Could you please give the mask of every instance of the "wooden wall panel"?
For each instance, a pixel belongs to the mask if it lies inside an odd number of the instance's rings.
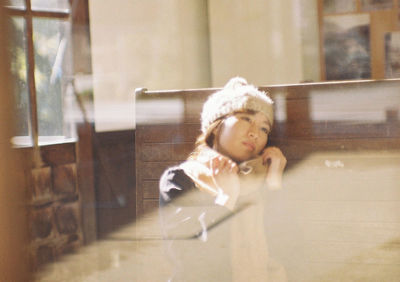
[[[54,207],[54,215],[58,233],[68,235],[72,235],[76,234],[80,227],[79,207],[78,203],[69,203],[67,204],[62,204]],[[69,236],[69,239],[78,238],[73,236]]]
[[[93,160],[91,135],[93,130],[89,124],[78,125],[79,141],[38,147],[43,161],[42,166],[30,168],[26,173],[27,191],[29,203],[28,220],[31,238],[30,255],[33,270],[46,263],[53,261],[66,253],[77,249],[85,243],[89,243],[96,239],[96,218],[94,210]],[[17,151],[26,156],[26,162],[33,165],[31,160],[34,154],[34,148],[18,148]]]
[[[147,162],[156,161],[177,161],[186,159],[187,157],[194,148],[194,143],[178,143],[172,144],[154,143],[147,143],[142,146],[139,157],[141,161]],[[151,142],[151,140],[147,141]]]
[[[30,225],[31,233],[33,240],[38,240],[43,239],[54,238],[55,229],[53,228],[54,224],[54,215],[52,211],[52,206],[48,206],[40,209],[33,209],[30,214],[30,221],[29,219]]]
[[[334,138],[330,139],[326,138],[320,139],[311,138],[307,139],[306,138],[296,139],[277,139],[271,138],[270,145],[279,146],[289,160],[295,160],[302,159],[312,152],[324,151],[341,152],[352,152],[374,150],[380,150],[383,148],[400,149],[399,139],[395,138],[358,138],[348,139],[343,137],[341,138]]]
[[[69,165],[65,165],[55,166],[53,169],[53,185],[54,193],[60,195],[66,195],[70,194],[71,195],[75,195],[77,192],[77,187],[76,164],[67,164]]]
[[[94,142],[95,172],[96,200],[97,228],[97,233],[98,237],[104,237],[110,232],[123,225],[132,222],[135,218],[136,201],[135,188],[135,132],[132,130],[124,130],[126,131],[106,132],[95,133],[93,137]]]
[[[51,167],[42,167],[44,168],[40,168],[32,169],[31,173],[32,175],[32,181],[31,179],[32,187],[32,196],[31,196],[34,201],[43,200],[45,200],[51,198],[52,194],[52,182]]]
[[[30,250],[32,266],[35,269],[46,263],[53,261],[66,253],[76,249],[83,245],[84,235],[81,218],[81,207],[80,190],[77,173],[76,143],[65,143],[55,145],[41,146],[40,150],[43,161],[43,167],[33,168],[29,174],[29,188],[28,193],[30,196],[29,217],[29,221],[31,240]],[[32,148],[26,148],[25,153],[32,154]]]
[[[197,136],[201,133],[197,123],[171,124],[156,124],[142,125],[138,125],[136,129],[136,139],[144,143],[173,143],[188,142],[190,143],[195,142]]]
[[[158,201],[159,195],[159,180],[157,179],[153,179],[155,180],[143,180],[142,182],[143,194],[143,198],[146,199],[157,199]]]
[[[65,143],[61,145],[54,145],[42,146],[41,149],[41,156],[43,161],[45,165],[50,166],[60,165],[65,164],[74,163],[76,162],[75,143]]]
[[[78,131],[79,141],[76,147],[77,163],[76,167],[77,179],[80,195],[80,201],[82,204],[81,208],[82,214],[81,218],[85,244],[91,243],[97,239],[97,222],[95,206],[96,201],[94,179],[94,169],[93,136],[94,129],[92,124],[86,123],[78,125]]]
[[[143,214],[146,214],[151,212],[157,209],[159,205],[159,203],[158,199],[144,199],[143,202]]]

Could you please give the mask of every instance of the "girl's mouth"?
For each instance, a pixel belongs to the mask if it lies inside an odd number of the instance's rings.
[[[255,149],[255,144],[253,142],[247,141],[245,141],[241,143],[245,144],[244,145],[252,151],[256,150]]]

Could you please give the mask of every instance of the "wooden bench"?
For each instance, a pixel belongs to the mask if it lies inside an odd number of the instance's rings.
[[[261,86],[260,89],[268,92],[275,102],[276,112],[276,121],[269,139],[270,144],[280,147],[288,159],[288,170],[310,154],[319,151],[346,152],[355,152],[363,150],[386,151],[400,148],[399,110],[400,98],[400,80],[390,81],[371,81],[336,83],[315,83],[279,86]],[[164,169],[185,160],[194,147],[195,138],[200,134],[200,114],[203,102],[218,89],[150,91],[141,89],[136,92],[136,110],[137,114],[136,139],[136,204],[137,218],[158,207],[158,180]]]

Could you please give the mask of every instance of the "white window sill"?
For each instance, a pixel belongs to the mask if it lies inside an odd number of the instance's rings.
[[[77,138],[61,136],[39,136],[39,146],[53,145],[58,144],[69,143],[73,143],[77,141]],[[14,148],[18,148],[33,147],[32,137],[28,136],[13,136],[15,137],[11,138],[11,143]]]

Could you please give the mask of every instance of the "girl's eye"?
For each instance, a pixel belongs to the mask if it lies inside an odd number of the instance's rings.
[[[250,122],[251,120],[249,117],[245,116],[241,116],[241,119],[246,121]]]
[[[266,133],[264,134],[269,134],[269,129],[264,127],[260,129],[262,130],[262,132]]]

